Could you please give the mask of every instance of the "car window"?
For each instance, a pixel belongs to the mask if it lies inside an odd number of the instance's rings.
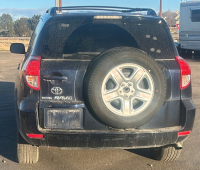
[[[103,22],[98,20],[91,23],[86,20],[77,19],[72,20],[55,22],[51,22],[48,26],[47,32],[44,41],[42,56],[43,59],[63,59],[72,54],[77,53],[87,52],[100,53],[107,50],[115,47],[126,46],[138,48],[150,55],[154,58],[175,58],[174,50],[173,46],[174,46],[169,30],[167,32],[167,26],[157,23],[149,21],[141,21],[140,25],[137,20],[128,21],[124,25],[124,21],[119,20],[115,21],[105,21]]]
[[[200,22],[200,8],[193,8],[195,9],[191,9],[191,18],[192,22]]]
[[[29,44],[28,48],[27,53],[30,54],[33,48],[34,42],[35,44],[35,39],[39,32],[41,28],[41,26],[43,23],[42,19],[41,18],[38,22],[36,27],[33,33],[32,34]]]

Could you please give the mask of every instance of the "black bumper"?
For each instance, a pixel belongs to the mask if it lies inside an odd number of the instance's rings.
[[[48,141],[48,145],[51,146],[68,147],[77,148],[82,147],[82,148],[86,147],[91,148],[142,148],[161,146],[169,144],[176,143],[177,137],[177,133],[173,132],[167,132],[163,133],[139,133],[125,134],[121,133],[97,134],[92,133],[90,134],[70,134],[62,135],[64,134],[58,135],[52,134],[45,135],[45,140]],[[46,141],[42,142],[41,141],[41,145],[46,145]]]
[[[35,117],[36,113],[34,112],[29,112],[19,111],[19,121],[18,127],[20,132],[26,141],[32,145],[45,146],[72,147],[70,148],[115,148],[146,148],[163,146],[167,145],[174,144],[184,141],[188,136],[183,136],[179,137],[177,132],[184,131],[192,131],[195,115],[195,107],[191,99],[186,99],[181,101],[181,113],[180,122],[178,126],[174,127],[168,127],[159,129],[139,130],[135,129],[129,130],[119,130],[97,131],[99,130],[91,131],[81,130],[65,131],[61,132],[61,131],[54,132],[46,130],[36,126],[38,124]],[[27,137],[27,133],[35,133],[37,134],[41,133],[45,135],[43,139],[35,139]]]

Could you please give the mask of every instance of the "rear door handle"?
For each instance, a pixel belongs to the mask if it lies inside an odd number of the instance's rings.
[[[68,80],[68,77],[62,76],[63,77],[55,76],[45,76],[44,75],[43,80],[47,81],[56,80]]]

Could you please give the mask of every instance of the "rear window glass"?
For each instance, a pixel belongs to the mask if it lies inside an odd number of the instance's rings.
[[[83,20],[66,20],[62,22],[53,22],[49,24],[44,42],[42,57],[44,59],[63,59],[71,57],[75,54],[85,54],[87,53],[98,54],[102,52],[115,47],[126,46],[138,48],[150,55],[154,58],[160,59],[165,58],[174,58],[174,52],[172,44],[172,40],[170,34],[165,27],[161,24],[156,25],[152,23],[146,22],[140,24],[136,21],[131,21],[125,23],[119,20],[108,20],[106,21],[98,20],[91,22]]]
[[[191,9],[191,18],[192,22],[200,22],[200,9]]]

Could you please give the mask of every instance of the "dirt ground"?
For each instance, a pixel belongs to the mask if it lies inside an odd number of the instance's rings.
[[[200,127],[199,129],[200,121],[200,71],[200,59],[187,59],[192,71],[193,100],[196,107],[196,118],[193,131],[184,144],[183,150],[179,160],[172,162],[160,162],[152,159],[149,149],[125,150],[114,149],[102,150],[93,149],[89,150],[70,150],[48,147],[40,147],[40,158],[38,164],[28,165],[21,165],[16,162],[16,126],[14,112],[13,96],[14,88],[14,80],[17,73],[17,66],[23,56],[7,53],[9,52],[0,53],[0,170],[15,170],[19,169],[22,170],[33,169],[42,170],[46,169],[51,170],[57,170],[68,169],[72,170],[83,169],[91,170],[95,169],[100,170],[133,170],[148,170],[155,169],[162,170],[160,169],[171,170],[200,170]]]

